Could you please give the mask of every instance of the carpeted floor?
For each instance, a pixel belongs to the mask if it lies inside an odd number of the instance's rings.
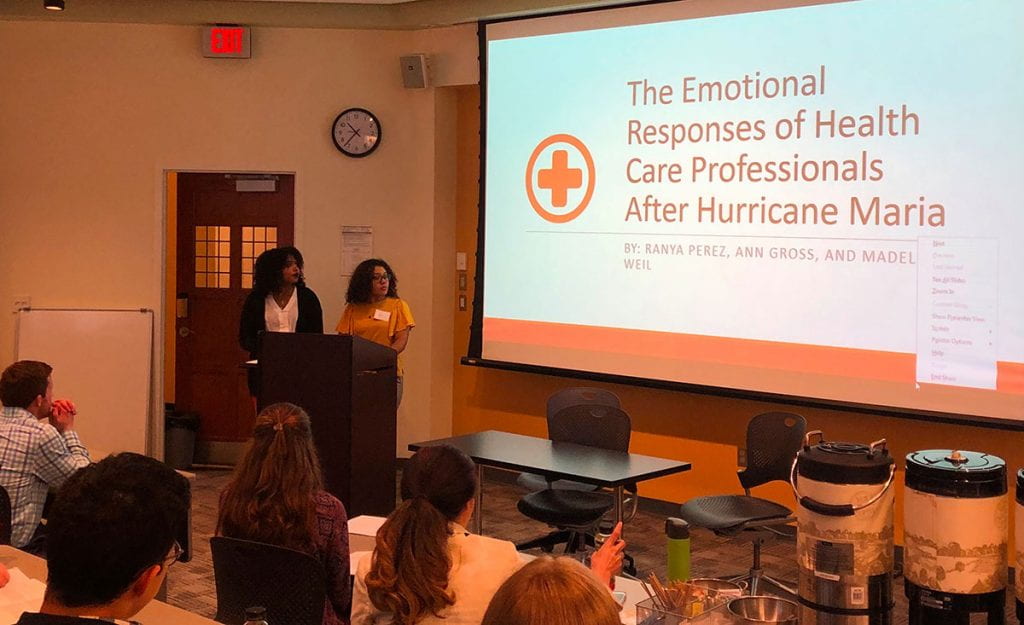
[[[167,601],[176,606],[212,618],[216,609],[216,594],[208,540],[215,529],[218,495],[230,476],[229,470],[201,469],[196,472],[193,496],[193,528],[194,552],[191,562],[175,564],[168,577]],[[513,541],[521,541],[547,533],[547,528],[522,516],[514,505],[522,493],[517,487],[502,480],[487,479],[484,485],[483,534]],[[706,531],[694,530],[691,541],[692,575],[696,577],[713,577],[734,574],[750,567],[751,547],[749,542],[722,539]],[[641,510],[626,528],[627,551],[634,557],[638,573],[643,576],[652,571],[664,579],[666,571],[664,524],[665,516]],[[763,567],[767,573],[784,580],[796,581],[798,574],[795,558],[795,545],[792,539],[777,539],[763,549]],[[903,580],[899,577],[894,584],[896,607],[893,613],[893,625],[907,624],[907,602],[903,592]],[[1012,589],[1007,598],[1007,623],[1016,622]]]

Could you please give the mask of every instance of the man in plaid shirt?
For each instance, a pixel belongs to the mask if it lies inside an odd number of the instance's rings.
[[[0,401],[4,405],[0,417],[0,484],[8,493],[12,506],[12,545],[21,548],[30,542],[40,525],[44,503],[49,489],[59,487],[74,471],[91,463],[88,452],[73,429],[76,410],[69,400],[53,400],[52,366],[36,361],[19,361],[5,369],[0,377]]]

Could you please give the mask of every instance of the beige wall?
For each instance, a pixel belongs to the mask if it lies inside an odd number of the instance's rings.
[[[410,90],[402,88],[397,57],[419,51],[435,56],[435,74],[446,86],[477,81],[475,25],[420,32],[307,29],[254,29],[252,60],[205,59],[199,55],[199,28],[178,26],[25,22],[0,22],[0,234],[0,305],[10,308],[14,295],[31,294],[33,306],[71,307],[149,307],[158,311],[157,328],[163,328],[166,170],[296,172],[296,242],[306,257],[308,281],[321,298],[329,327],[341,315],[344,285],[340,273],[340,228],[344,223],[374,226],[374,252],[388,259],[402,278],[402,295],[410,302],[418,323],[408,351],[406,395],[400,412],[399,449],[410,440],[446,434],[451,428],[451,369],[433,366],[438,358],[451,359],[451,297],[439,293],[454,284],[452,176],[436,169],[450,166],[454,100],[444,89]],[[383,126],[383,145],[368,159],[350,159],[338,154],[330,139],[331,120],[347,106],[365,106],[379,115]],[[14,356],[14,316],[0,314],[0,365],[5,366]],[[155,398],[160,398],[164,378],[159,370],[154,374]],[[158,338],[156,363],[162,363],[163,342]]]

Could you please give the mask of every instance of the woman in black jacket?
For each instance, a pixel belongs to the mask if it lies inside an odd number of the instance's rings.
[[[301,253],[293,246],[269,249],[257,258],[254,266],[253,287],[243,306],[239,328],[239,341],[242,348],[248,351],[251,359],[257,358],[260,333],[264,331],[283,332],[323,333],[323,314],[319,300],[314,292],[305,286],[302,271],[304,263]],[[250,392],[255,398],[258,394],[258,370],[249,370],[248,383]]]

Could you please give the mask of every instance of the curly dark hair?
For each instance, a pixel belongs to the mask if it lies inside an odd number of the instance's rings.
[[[304,260],[298,249],[292,246],[268,249],[256,259],[253,278],[253,291],[262,297],[277,291],[283,286],[283,279],[282,272],[286,266],[289,256],[293,257],[301,270],[304,266]],[[297,286],[306,286],[301,276]]]
[[[363,304],[371,302],[373,276],[374,268],[379,265],[384,268],[389,277],[389,285],[386,297],[398,297],[397,288],[398,279],[394,272],[385,260],[374,258],[363,260],[353,271],[346,294],[346,302],[350,304]]]

